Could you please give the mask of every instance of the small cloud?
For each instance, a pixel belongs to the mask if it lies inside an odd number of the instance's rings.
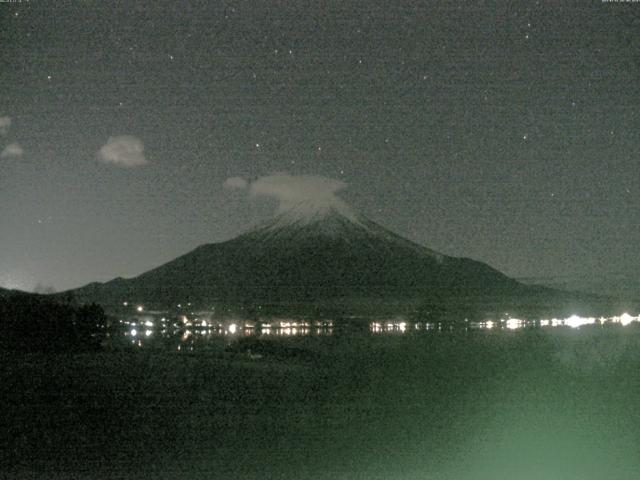
[[[223,187],[229,189],[238,189],[243,190],[248,187],[248,182],[244,178],[240,177],[230,177],[223,183]]]
[[[224,183],[226,188],[240,189],[247,192],[250,198],[270,198],[277,202],[277,214],[286,213],[300,219],[311,218],[317,215],[335,211],[354,221],[359,221],[357,215],[346,202],[336,195],[348,185],[343,181],[316,175],[292,175],[285,173],[276,173],[258,178],[250,183],[239,177],[228,178]]]
[[[8,144],[0,154],[0,158],[15,158],[23,156],[24,152],[23,148],[17,143]]]
[[[283,173],[279,173],[259,178],[251,183],[249,191],[251,196],[264,196],[276,199],[279,203],[279,210],[283,211],[301,203],[308,203],[317,206],[332,206],[342,208],[346,207],[344,203],[335,193],[347,187],[346,183],[342,181],[320,176],[308,175],[291,175]]]
[[[123,135],[109,138],[106,144],[102,146],[98,152],[98,160],[103,163],[112,164],[127,168],[139,167],[147,164],[148,162],[144,155],[144,145],[142,141],[134,136],[127,135]]]
[[[11,117],[7,116],[0,116],[0,135],[6,135],[12,123],[12,121]]]

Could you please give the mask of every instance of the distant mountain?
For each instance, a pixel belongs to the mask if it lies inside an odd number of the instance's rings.
[[[4,298],[12,296],[21,295],[32,295],[37,296],[37,295],[22,291],[21,290],[9,289],[1,288],[0,286],[0,298]]]
[[[0,289],[0,298],[2,298],[8,296],[12,293],[12,290],[1,288]]]
[[[93,283],[72,292],[79,302],[96,302],[106,305],[118,305],[125,301],[165,306],[188,302],[206,305],[218,302],[256,304],[367,301],[416,301],[439,302],[443,298],[521,297],[525,295],[541,295],[550,291],[541,287],[527,287],[483,263],[471,259],[446,256],[401,237],[370,220],[353,212],[344,203],[316,204],[303,202],[296,205],[267,222],[229,241],[203,245],[176,259],[131,279],[118,278],[106,283]]]
[[[524,277],[516,279],[524,284],[545,286],[550,288],[582,292],[592,294],[606,295],[617,298],[632,299],[640,299],[640,275],[633,273],[611,273],[603,272],[596,275],[564,275],[558,276]]]

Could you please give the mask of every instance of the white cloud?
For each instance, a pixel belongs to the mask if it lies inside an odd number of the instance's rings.
[[[239,189],[243,190],[247,188],[248,187],[248,183],[244,178],[240,177],[232,177],[228,179],[223,183],[223,187],[229,189]]]
[[[23,148],[17,143],[8,144],[0,154],[0,158],[14,158],[23,156],[24,152]]]
[[[11,117],[7,116],[0,116],[0,135],[6,135],[12,123],[12,121]]]
[[[123,135],[109,138],[106,144],[102,146],[98,152],[98,160],[104,163],[112,164],[123,167],[129,168],[142,166],[148,163],[144,155],[144,145],[142,141],[134,136],[127,135]]]
[[[234,177],[227,179],[224,183],[225,188],[247,191],[250,198],[270,198],[278,202],[278,214],[286,214],[288,219],[304,220],[335,211],[354,221],[359,222],[358,216],[347,203],[337,196],[338,192],[346,188],[347,184],[343,181],[315,175],[292,175],[285,173],[277,173],[261,177],[250,183],[240,177]]]
[[[276,199],[279,203],[279,210],[284,211],[296,205],[304,203],[327,207],[332,206],[340,208],[346,207],[343,201],[337,197],[336,193],[348,186],[345,182],[321,176],[307,175],[291,175],[283,173],[280,173],[259,178],[251,183],[249,190],[250,196],[264,196]]]

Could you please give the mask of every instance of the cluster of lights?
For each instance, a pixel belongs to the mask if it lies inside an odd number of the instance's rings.
[[[501,322],[504,322],[507,329],[512,330],[518,329],[522,327],[524,325],[524,321],[520,319],[514,318],[510,318],[505,320],[501,320]]]
[[[576,329],[583,326],[592,325],[618,324],[626,326],[634,322],[640,322],[640,315],[635,317],[627,313],[618,316],[608,317],[582,317],[578,315],[574,315],[564,318],[543,319],[536,321],[509,317],[496,320],[488,320],[480,322],[469,322],[465,320],[469,327],[485,330],[499,329],[516,330],[529,326],[552,327],[559,327],[564,326]],[[407,323],[403,321],[394,321],[380,322],[376,321],[369,324],[370,331],[374,333],[406,332],[408,327]],[[416,330],[431,330],[436,328],[436,324],[415,322],[412,327]],[[438,330],[442,330],[442,324],[437,324]]]
[[[225,324],[204,320],[189,321],[186,316],[182,316],[179,323],[173,326],[182,331],[182,341],[186,341],[190,336],[211,335],[235,335],[239,334],[250,335],[259,332],[264,335],[276,334],[285,336],[308,335],[311,331],[312,324],[316,326],[315,332],[319,335],[332,333],[333,321],[317,321],[312,323],[304,321],[280,321],[273,323],[264,323],[257,326],[255,322],[247,321],[237,321]],[[156,325],[151,319],[137,321],[120,320],[122,324],[127,325],[129,329],[124,336],[139,337],[143,335],[152,336]],[[166,327],[167,318],[161,318],[161,332],[164,336],[169,331]],[[140,329],[146,327],[145,331]],[[186,328],[183,331],[180,327]]]
[[[299,327],[303,328],[307,328],[310,326],[309,322],[304,321],[282,320],[268,325],[272,326],[275,325],[277,329],[278,328],[295,328]]]
[[[388,321],[383,323],[379,322],[374,322],[370,324],[370,329],[373,333],[392,332],[399,332],[403,333],[407,331],[408,325],[407,321],[399,321]],[[420,330],[423,324],[417,323],[413,325],[416,330]],[[430,324],[425,324],[425,328],[428,330]]]
[[[629,325],[631,322],[640,321],[640,315],[636,317],[631,316],[627,313],[624,313],[620,316],[615,316],[610,320],[614,323],[619,323],[625,326]]]
[[[565,318],[540,319],[538,323],[542,327],[554,327],[565,326],[573,328],[578,328],[588,325],[604,325],[608,323],[619,324],[623,326],[627,326],[633,322],[640,322],[640,316],[635,317],[627,313],[623,313],[622,315],[610,317],[583,317],[575,314]],[[536,322],[513,318],[501,319],[497,322],[489,320],[478,324],[479,328],[486,329],[491,329],[497,324],[503,324],[507,329],[512,330],[518,329],[528,325],[535,325]]]
[[[132,328],[129,333],[133,337],[139,336],[137,335],[140,333],[142,336],[142,332],[139,332],[134,328]],[[153,333],[153,331],[149,329],[146,329],[144,332],[144,336],[148,337],[152,335]]]
[[[258,333],[265,335],[273,334],[286,336],[307,335],[313,330],[309,327],[316,326],[315,333],[319,335],[332,333],[333,322],[329,320],[308,321],[287,319],[258,324],[248,321],[234,321],[225,324],[196,318],[192,321],[185,315],[181,315],[179,323],[173,327],[194,327],[193,331],[188,328],[182,332],[182,341],[186,341],[191,336],[195,334],[200,335],[210,334],[235,335],[239,334],[250,335]],[[640,322],[640,316],[633,316],[627,313],[621,315],[609,317],[583,317],[575,314],[565,318],[555,318],[535,320],[529,320],[510,317],[507,313],[505,318],[497,320],[487,320],[480,322],[464,321],[468,327],[486,330],[516,330],[529,326],[552,327],[568,327],[576,329],[584,326],[614,324],[626,326],[636,322]],[[442,330],[444,325],[424,322],[408,322],[400,316],[391,320],[370,322],[369,327],[372,333],[391,333],[395,332],[404,333],[410,329],[421,330]],[[121,322],[129,327],[124,335],[132,337],[132,343],[141,343],[138,339],[152,336],[157,322],[147,315],[147,319],[138,317],[137,321],[121,320]],[[158,324],[163,336],[167,331],[167,319],[163,317]],[[139,305],[134,308],[139,312],[144,312],[144,306]]]

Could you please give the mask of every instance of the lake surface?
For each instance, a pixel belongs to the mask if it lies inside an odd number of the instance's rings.
[[[255,479],[444,479],[448,480],[519,479],[637,479],[640,469],[640,329],[636,321],[626,324],[595,324],[580,327],[467,329],[452,332],[411,328],[376,331],[372,326],[344,332],[335,324],[319,334],[314,330],[298,335],[227,333],[191,333],[184,342],[181,335],[175,348],[149,348],[153,339],[166,339],[154,324],[152,334],[131,336],[129,324],[122,335],[126,342],[150,342],[108,352],[80,354],[3,354],[0,393],[4,413],[0,470],[7,478],[120,478],[199,479],[222,478]]]
[[[367,334],[379,336],[398,335],[414,336],[469,333],[474,331],[503,332],[531,329],[607,329],[639,324],[640,317],[624,313],[618,316],[602,317],[583,317],[575,315],[564,318],[534,319],[523,319],[507,317],[494,320],[470,321],[465,319],[455,322],[438,322],[412,321],[401,315],[384,318],[370,318],[366,317],[331,319],[315,319],[271,317],[258,321],[235,318],[217,319],[180,316],[172,319],[161,314],[153,315],[138,315],[119,320],[109,342],[112,347],[148,348],[192,352],[199,349],[237,343],[240,338],[319,337],[336,335],[347,336]]]

